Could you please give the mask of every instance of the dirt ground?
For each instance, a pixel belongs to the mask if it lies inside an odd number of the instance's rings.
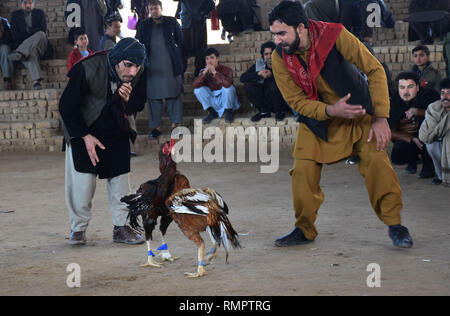
[[[450,289],[450,188],[430,186],[427,181],[405,174],[402,167],[395,167],[402,185],[404,202],[403,224],[409,228],[414,241],[414,247],[410,249],[394,249],[387,233],[387,227],[379,221],[370,207],[364,183],[356,167],[339,163],[324,167],[321,183],[326,196],[317,221],[319,235],[314,243],[288,248],[276,248],[273,243],[276,238],[292,229],[294,220],[288,171],[293,164],[289,152],[281,155],[279,172],[272,174],[260,174],[258,163],[182,163],[177,166],[187,176],[194,187],[211,187],[221,193],[230,207],[230,220],[237,231],[243,234],[240,238],[243,248],[230,253],[229,264],[225,263],[224,250],[219,248],[218,257],[207,267],[208,275],[198,279],[185,279],[184,272],[195,272],[197,259],[195,245],[185,238],[175,223],[168,228],[167,239],[171,253],[181,258],[173,263],[166,263],[163,268],[144,268],[139,266],[146,261],[146,245],[131,246],[112,243],[112,218],[107,206],[105,181],[98,181],[93,207],[93,216],[87,232],[88,245],[74,248],[68,244],[69,227],[64,198],[64,156],[60,153],[37,154],[23,153],[0,153],[0,295],[188,295],[199,296],[222,295],[255,296],[303,295],[450,295]],[[141,183],[157,176],[156,154],[152,153],[141,153],[132,162],[131,184],[134,190]],[[66,270],[70,263],[77,263],[81,268],[80,288],[69,288],[65,282],[69,274]],[[366,281],[372,271],[366,271],[369,263],[378,263],[381,274],[381,287],[369,288]],[[153,236],[159,245],[160,235],[157,231]],[[205,241],[210,245],[209,237],[205,234]]]

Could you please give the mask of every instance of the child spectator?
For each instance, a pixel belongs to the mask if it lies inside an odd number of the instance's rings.
[[[76,46],[70,54],[68,58],[68,72],[70,72],[71,68],[80,60],[89,55],[92,54],[92,50],[90,50],[86,47],[89,45],[89,40],[87,34],[83,28],[79,27],[80,28],[74,28],[70,30],[69,37],[69,42],[73,43]]]

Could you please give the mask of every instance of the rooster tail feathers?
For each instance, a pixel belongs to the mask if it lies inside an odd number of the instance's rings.
[[[148,205],[142,198],[142,194],[138,193],[134,194],[132,194],[122,197],[120,201],[127,204],[127,207],[129,210],[127,218],[129,221],[131,227],[136,230],[141,231],[142,231],[142,228],[138,221],[138,216],[143,214],[148,207]]]
[[[220,221],[215,225],[206,227],[212,241],[217,243],[220,247],[222,244],[226,252],[226,262],[228,259],[228,255],[230,248],[230,243],[233,248],[241,248],[238,238],[238,234],[237,233],[232,226],[227,216],[224,214],[220,217]]]

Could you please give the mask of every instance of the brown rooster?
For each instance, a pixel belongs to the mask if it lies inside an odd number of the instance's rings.
[[[206,274],[205,269],[206,262],[204,253],[205,249],[205,244],[199,232],[207,230],[214,245],[207,260],[208,262],[215,257],[218,246],[223,245],[226,252],[226,260],[228,260],[229,243],[235,248],[241,248],[238,238],[238,235],[232,226],[227,216],[228,212],[228,206],[220,195],[212,189],[207,188],[205,189],[184,189],[174,194],[166,200],[166,205],[173,219],[181,229],[187,238],[193,241],[198,246],[198,268],[196,273],[185,273],[188,277],[193,278],[200,277]]]
[[[134,229],[143,231],[138,221],[138,216],[141,216],[147,244],[148,256],[147,262],[143,266],[161,267],[161,263],[154,260],[155,255],[152,250],[152,233],[157,223],[158,217],[161,217],[160,226],[160,231],[162,235],[162,245],[156,249],[161,252],[162,259],[172,261],[178,258],[171,256],[164,238],[168,227],[173,220],[165,204],[166,199],[173,194],[185,188],[190,188],[188,179],[177,171],[176,164],[172,159],[171,153],[176,141],[172,140],[163,144],[159,153],[159,167],[161,174],[157,179],[147,181],[140,186],[136,193],[122,197],[121,202],[127,203],[129,214],[130,224]]]

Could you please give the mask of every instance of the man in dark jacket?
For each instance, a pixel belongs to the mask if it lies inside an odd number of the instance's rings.
[[[52,58],[51,46],[49,44],[46,33],[47,29],[46,15],[42,10],[34,8],[35,0],[21,0],[21,9],[14,11],[11,16],[11,30],[14,42],[13,45],[14,50],[9,56],[9,60],[16,62],[22,62],[29,71],[33,84],[33,89],[38,90],[42,89],[40,82],[42,79],[41,71],[39,63],[42,58],[47,59]]]
[[[240,80],[244,85],[244,90],[249,101],[258,109],[259,113],[255,114],[251,119],[251,121],[256,122],[263,118],[267,118],[271,116],[271,112],[274,112],[276,120],[284,120],[285,114],[289,109],[280,92],[276,84],[272,71],[272,53],[276,46],[271,40],[270,42],[263,43],[261,47],[261,59],[257,59],[255,64],[248,69],[245,73],[241,75]]]
[[[417,163],[421,154],[423,165],[422,170],[419,175],[420,178],[431,178],[434,174],[432,161],[423,143],[421,143],[418,137],[418,132],[421,124],[424,119],[426,110],[428,105],[439,99],[439,93],[430,88],[422,88],[419,82],[419,78],[417,74],[413,72],[402,72],[397,76],[398,92],[393,96],[390,109],[390,116],[388,120],[391,130],[392,140],[394,145],[392,150],[391,159],[394,164],[402,165],[407,164],[405,171],[410,174],[415,174],[417,171]]]
[[[4,83],[4,90],[11,90],[12,86],[11,79],[13,75],[14,71],[13,63],[8,59],[8,55],[9,55],[11,51],[12,41],[12,37],[10,27],[8,21],[0,16],[0,69],[2,72]]]
[[[149,68],[147,74],[147,92],[149,108],[149,126],[151,131],[149,138],[157,138],[161,133],[160,127],[163,104],[163,100],[165,100],[167,110],[170,117],[173,128],[182,123],[182,95],[183,89],[182,74],[183,70],[182,61],[182,53],[183,37],[181,28],[176,19],[172,17],[162,15],[162,3],[158,0],[151,0],[149,7],[151,17],[139,24],[138,28],[137,37],[145,46],[148,54]]]
[[[129,193],[130,151],[130,139],[134,142],[136,134],[132,120],[134,114],[143,109],[146,100],[145,73],[142,66],[146,56],[145,47],[133,38],[124,38],[109,51],[92,55],[75,64],[69,73],[69,82],[60,99],[59,109],[63,123],[66,155],[66,203],[69,213],[71,227],[70,244],[74,245],[87,243],[85,233],[91,217],[91,203],[94,196],[97,176],[101,179],[107,179],[108,200],[113,219],[113,241],[130,244],[143,243],[142,237],[126,225],[128,212],[126,207],[119,199]]]

